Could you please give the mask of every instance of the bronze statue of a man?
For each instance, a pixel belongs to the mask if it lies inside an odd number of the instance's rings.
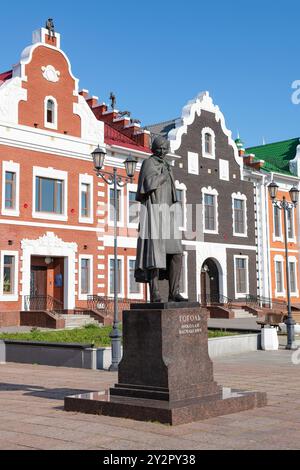
[[[161,302],[161,296],[159,290],[159,280],[168,279],[169,283],[169,301],[178,302],[187,301],[180,294],[180,282],[182,266],[182,253],[181,232],[179,232],[181,207],[177,200],[175,184],[171,166],[165,158],[169,150],[169,141],[162,137],[155,137],[152,146],[153,155],[143,162],[139,177],[136,199],[141,203],[139,232],[135,271],[135,278],[137,282],[149,283],[151,302]]]

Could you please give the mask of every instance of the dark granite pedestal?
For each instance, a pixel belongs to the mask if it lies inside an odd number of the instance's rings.
[[[220,387],[214,380],[212,362],[208,354],[207,325],[207,311],[201,308],[198,303],[133,304],[130,311],[123,311],[123,357],[119,366],[118,383],[108,391],[79,395],[65,398],[65,410],[113,416],[146,421],[155,421],[176,425],[250,409],[266,405],[266,394],[258,392],[245,392]]]

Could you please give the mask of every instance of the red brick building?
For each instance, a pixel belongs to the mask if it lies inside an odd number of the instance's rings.
[[[105,170],[110,170],[112,166],[118,167],[120,172],[124,172],[124,161],[130,153],[141,162],[149,153],[149,133],[127,117],[121,117],[119,112],[99,103],[97,97],[89,97],[87,90],[79,91],[78,79],[73,76],[69,59],[60,47],[60,34],[48,37],[48,30],[42,28],[33,33],[33,44],[23,50],[19,63],[13,69],[0,75],[0,269],[0,324],[13,324],[13,313],[29,308],[33,297],[55,299],[66,311],[79,307],[86,308],[88,295],[111,295],[113,243],[112,211],[108,209],[112,197],[111,188],[95,175],[91,154],[98,144],[106,147],[107,153]],[[118,191],[120,297],[140,299],[144,296],[143,287],[135,284],[133,278],[133,263],[135,256],[137,219],[129,213],[129,207],[134,205],[135,182]]]

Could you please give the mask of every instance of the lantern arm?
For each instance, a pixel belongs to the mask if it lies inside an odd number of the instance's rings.
[[[96,171],[98,177],[99,175],[108,185],[112,185],[114,182],[114,174],[110,172],[99,170],[101,171]],[[117,184],[119,187],[123,187],[133,180],[133,178],[128,177],[120,175],[117,175]]]
[[[294,203],[290,202],[288,202],[285,198],[282,200],[277,200],[273,201],[273,206],[276,207],[281,210],[285,209],[286,210],[291,210],[297,206]]]

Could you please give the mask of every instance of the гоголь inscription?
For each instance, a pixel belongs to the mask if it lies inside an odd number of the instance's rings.
[[[180,315],[179,317],[180,325],[179,330],[179,334],[182,335],[200,334],[202,331],[200,323],[201,321],[201,316],[199,315]]]

